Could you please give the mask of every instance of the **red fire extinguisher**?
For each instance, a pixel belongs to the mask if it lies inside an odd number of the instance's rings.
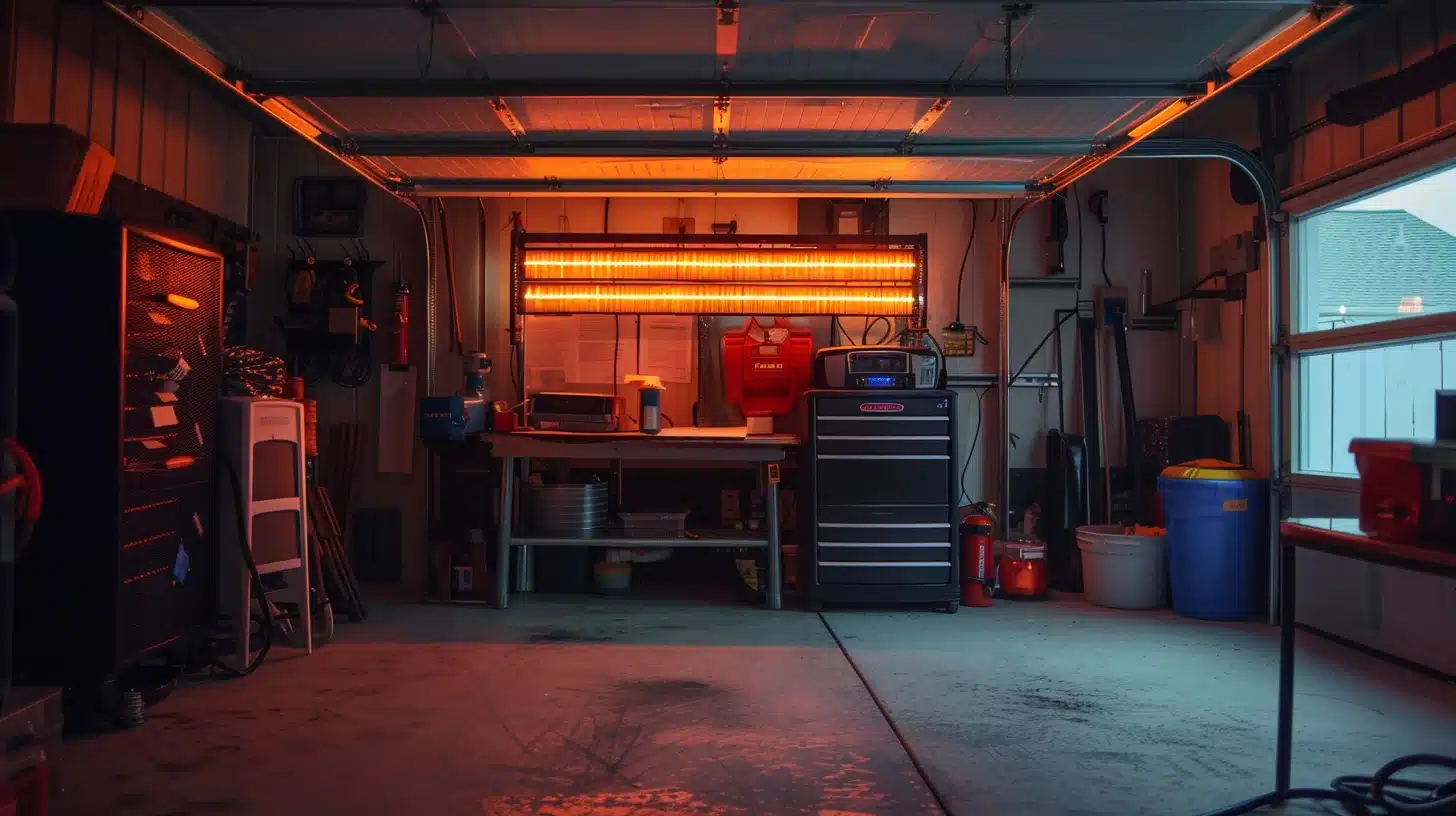
[[[410,291],[407,283],[400,281],[394,284],[394,307],[391,330],[392,337],[390,363],[391,367],[404,368],[409,367],[409,329]]]
[[[961,603],[973,607],[991,607],[996,575],[994,560],[993,531],[995,523],[990,505],[976,505],[975,511],[961,520],[962,549],[961,560]]]

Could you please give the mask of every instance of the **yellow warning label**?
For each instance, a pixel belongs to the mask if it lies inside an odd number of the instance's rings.
[[[1248,499],[1231,499],[1223,501],[1223,512],[1243,512],[1248,510]]]
[[[771,463],[767,465],[767,472],[768,482],[772,484],[778,484],[780,481],[780,465],[776,463]]]

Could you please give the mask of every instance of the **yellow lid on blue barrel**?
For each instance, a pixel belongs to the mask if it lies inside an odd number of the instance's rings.
[[[1165,478],[1229,481],[1252,481],[1261,478],[1255,471],[1223,460],[1209,458],[1195,460],[1181,464],[1167,467],[1160,474]]]

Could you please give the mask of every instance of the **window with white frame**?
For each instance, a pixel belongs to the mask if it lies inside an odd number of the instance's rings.
[[[1434,434],[1435,391],[1456,388],[1456,200],[1456,165],[1449,165],[1372,193],[1300,216],[1293,222],[1294,308],[1290,346],[1295,350],[1294,467],[1301,473],[1346,477],[1359,475],[1348,445],[1353,438],[1431,438]]]

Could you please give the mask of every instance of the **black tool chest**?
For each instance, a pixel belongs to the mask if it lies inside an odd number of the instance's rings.
[[[929,604],[954,612],[959,600],[959,560],[955,537],[958,493],[956,489],[954,393],[940,390],[819,390],[807,392],[807,497],[809,546],[804,549],[810,608],[829,603]]]

